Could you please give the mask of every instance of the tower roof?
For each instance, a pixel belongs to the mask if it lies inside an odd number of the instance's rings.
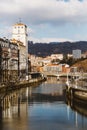
[[[14,26],[25,26],[28,27],[26,25],[20,22],[13,25]]]

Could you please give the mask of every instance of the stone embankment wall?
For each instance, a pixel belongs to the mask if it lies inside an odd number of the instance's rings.
[[[73,103],[77,102],[78,103],[82,103],[87,105],[87,90],[83,88],[67,87],[66,85],[66,96],[68,99],[71,105],[71,103]]]
[[[9,92],[10,91],[14,91],[14,90],[26,87],[33,86],[42,82],[46,80],[46,78],[42,77],[44,78],[38,78],[27,80],[16,82],[17,83],[11,82],[5,85],[1,85],[0,88],[0,94],[5,93],[5,94]]]

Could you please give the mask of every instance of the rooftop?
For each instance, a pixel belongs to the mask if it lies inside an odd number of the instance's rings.
[[[13,25],[14,26],[26,26],[26,25],[20,22]]]

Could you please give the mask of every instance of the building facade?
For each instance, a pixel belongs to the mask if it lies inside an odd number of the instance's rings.
[[[21,71],[26,71],[26,48],[23,44],[23,43],[14,39],[12,39],[11,42],[17,44],[18,48],[19,58],[20,69],[19,67],[21,73]]]
[[[10,79],[11,81],[11,77],[14,76],[14,78],[18,76],[18,45],[9,41],[8,39],[4,39],[0,38],[0,83],[3,82],[5,82],[9,80]]]
[[[73,55],[73,58],[76,59],[80,59],[81,57],[81,50],[77,49],[72,51]]]
[[[12,31],[12,39],[19,41],[19,42],[23,43],[22,49],[24,45],[26,49],[24,49],[24,52],[22,52],[23,51],[23,49],[21,50],[21,48],[19,47],[20,48],[20,61],[22,61],[23,62],[23,60],[24,60],[24,64],[23,64],[23,67],[25,65],[26,68],[26,76],[28,74],[28,34],[27,34],[27,26],[25,24],[21,23],[21,22],[17,23],[13,25],[13,31]],[[25,60],[24,59],[22,60],[21,58],[22,58],[23,56],[21,56],[22,54],[21,53],[24,53]],[[26,65],[25,62],[26,62]]]
[[[13,27],[12,35],[12,39],[15,39],[22,42],[24,46],[27,46],[27,41],[28,43],[27,39],[28,40],[27,36],[28,38],[27,30],[27,26],[25,24],[21,23],[16,23],[18,24],[14,24]]]

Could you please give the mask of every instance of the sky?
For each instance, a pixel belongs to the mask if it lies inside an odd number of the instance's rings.
[[[9,39],[13,38],[12,37],[12,27],[13,25],[21,20],[21,22],[27,25],[28,29],[28,38],[30,41],[37,42],[51,42],[74,41],[87,41],[87,0],[0,0],[0,36],[1,38],[5,37]]]

